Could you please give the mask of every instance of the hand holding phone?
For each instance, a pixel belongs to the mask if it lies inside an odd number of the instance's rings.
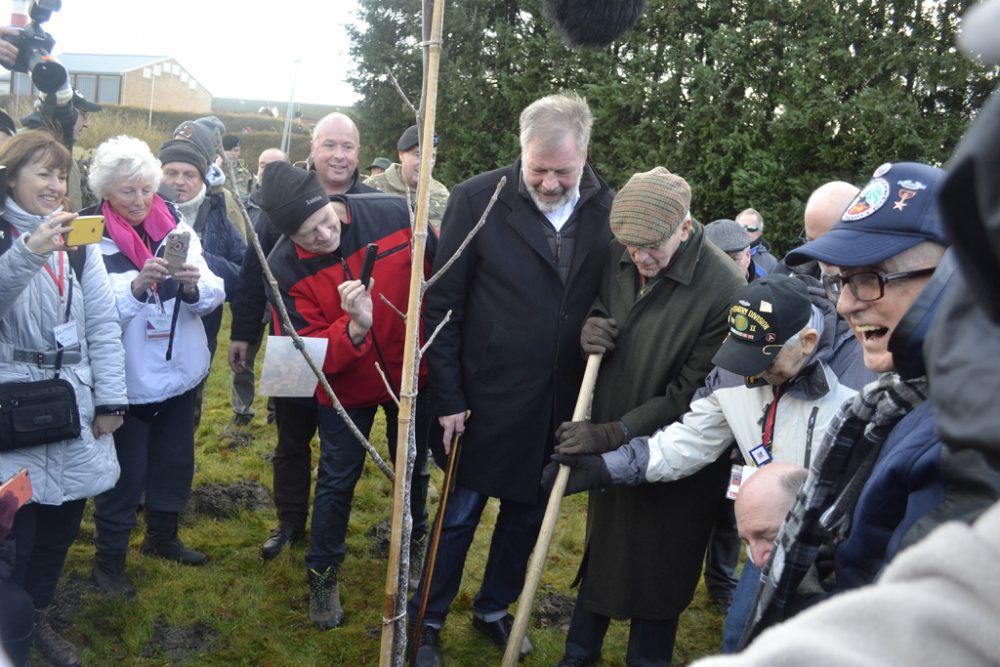
[[[168,263],[167,271],[170,276],[182,270],[182,266],[186,262],[190,240],[190,233],[173,231],[168,234],[164,244],[164,252],[163,257]]]
[[[76,218],[70,223],[72,230],[65,236],[65,245],[68,247],[75,247],[97,243],[99,242],[103,234],[104,226],[104,217],[100,215],[94,215],[92,216],[80,216]]]
[[[378,249],[378,245],[374,243],[369,243],[367,247],[360,275],[359,280],[366,290],[367,290],[375,262],[377,258]]]

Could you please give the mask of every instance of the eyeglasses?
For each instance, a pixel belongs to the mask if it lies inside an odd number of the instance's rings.
[[[755,233],[759,231],[763,228],[756,226],[744,226],[744,229],[749,233]]]
[[[870,271],[861,272],[846,276],[839,274],[823,274],[822,282],[828,297],[833,302],[837,302],[845,284],[849,285],[854,298],[863,302],[872,302],[881,299],[884,295],[884,288],[887,283],[929,275],[935,271],[936,267],[917,270],[887,274]]]

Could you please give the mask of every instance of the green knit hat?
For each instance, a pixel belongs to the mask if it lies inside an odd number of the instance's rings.
[[[662,167],[656,167],[649,172],[635,173],[615,197],[610,214],[610,227],[617,240],[624,245],[639,247],[658,245],[672,235],[688,214],[691,198],[691,189],[685,180]]]

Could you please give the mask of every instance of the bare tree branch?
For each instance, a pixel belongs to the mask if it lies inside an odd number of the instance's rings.
[[[388,378],[385,374],[379,363],[376,361],[374,365],[376,370],[380,376],[392,399],[398,408],[399,406],[399,401],[392,387]]]
[[[434,275],[423,284],[422,288],[423,294],[455,263],[462,253],[468,246],[485,223],[501,191],[506,183],[506,175],[499,181],[493,194],[479,220],[476,224],[470,231],[455,252],[439,270],[434,273]]]
[[[248,213],[241,198],[234,197],[244,221],[248,241],[254,248],[266,280],[270,286],[280,315],[283,329],[290,334],[295,346],[300,352],[329,398],[334,409],[348,427],[351,432],[372,458],[373,462],[386,476],[390,481],[394,481],[394,473],[351,419],[328,382],[325,375],[306,352],[301,338],[292,325],[275,278],[270,269],[256,233],[252,226]],[[230,178],[235,181],[235,173],[231,162],[222,149],[221,138],[216,131],[217,150],[222,156]]]
[[[401,311],[382,293],[380,293],[379,296],[382,301],[392,310],[402,318],[405,322],[407,318],[407,315]]]
[[[449,309],[442,320],[437,326],[420,350],[420,355],[422,358],[434,340],[439,333],[449,321],[453,311]]]
[[[415,117],[419,120],[420,116],[419,113],[400,86],[397,80],[389,67],[386,66],[385,71],[391,82],[405,103],[412,111]]]

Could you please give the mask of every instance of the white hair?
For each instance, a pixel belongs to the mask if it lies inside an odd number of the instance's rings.
[[[811,304],[811,314],[809,322],[799,331],[794,334],[784,342],[783,347],[790,349],[799,344],[800,339],[802,334],[809,330],[815,330],[818,337],[822,334],[824,327],[824,314],[815,304]]]
[[[155,191],[158,187],[162,176],[161,163],[152,153],[147,144],[139,139],[125,135],[120,135],[107,140],[98,147],[94,155],[88,179],[91,190],[101,198],[106,199],[115,185],[122,180],[142,180],[151,182]]]

